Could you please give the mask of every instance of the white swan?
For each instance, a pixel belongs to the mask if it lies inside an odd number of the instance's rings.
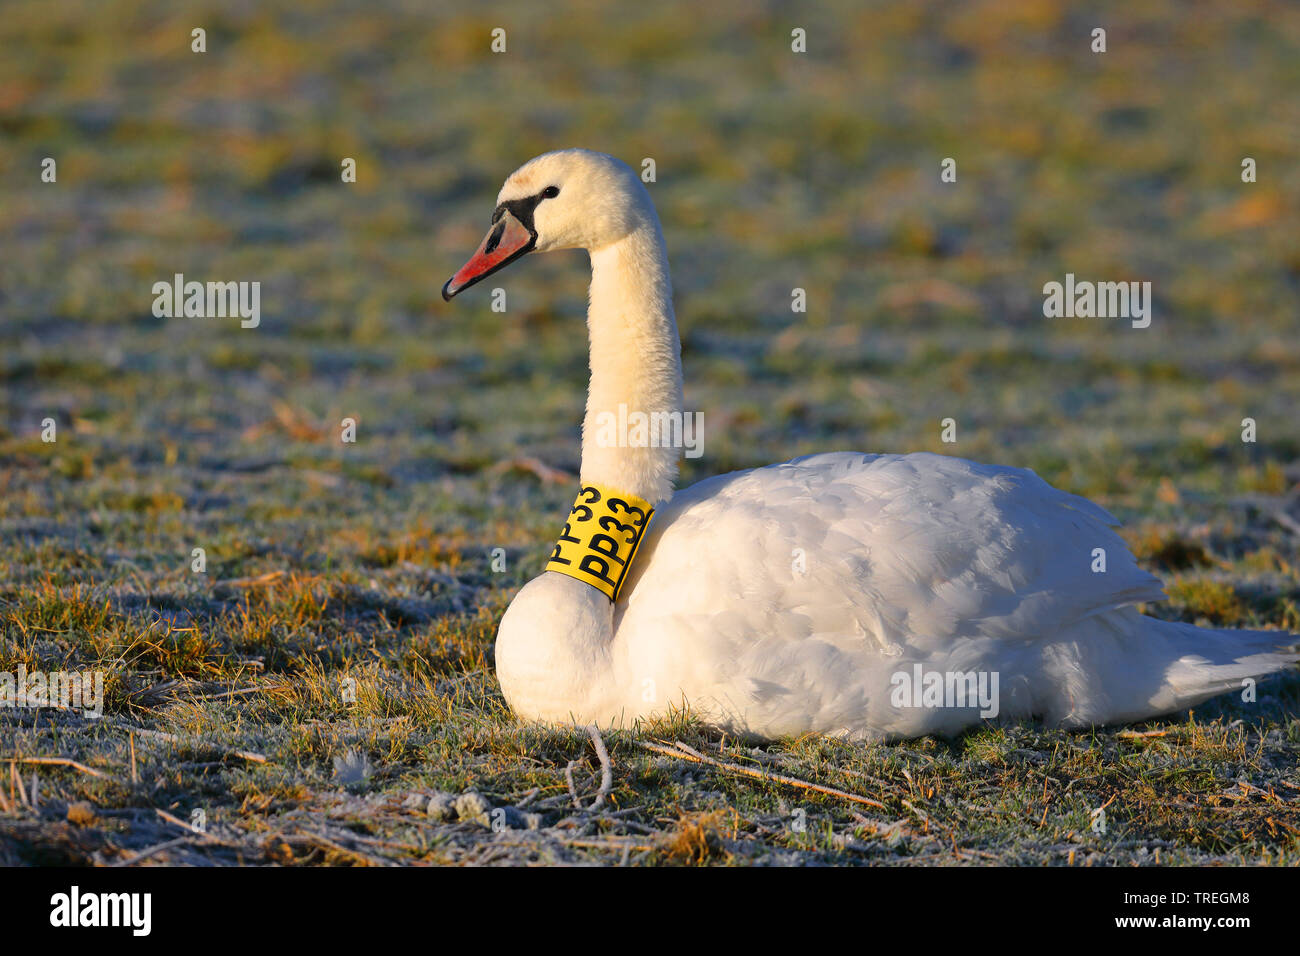
[[[592,268],[588,322],[591,376],[584,426],[580,494],[545,572],[521,589],[499,624],[495,662],[505,698],[519,716],[546,722],[619,726],[687,704],[707,722],[736,734],[764,738],[815,732],[863,740],[952,733],[988,717],[1037,717],[1066,728],[1135,720],[1185,708],[1297,660],[1286,633],[1210,630],[1144,617],[1129,605],[1164,598],[1159,581],[1138,568],[1105,509],[1051,487],[1030,471],[935,455],[822,454],[709,479],[673,494],[679,448],[625,447],[601,438],[602,423],[619,411],[682,412],[680,351],[663,236],[651,201],[637,174],[612,156],[568,149],[536,157],[506,179],[484,244],[442,289],[445,300],[530,251],[585,248]],[[642,539],[637,512],[659,505]],[[1092,572],[1098,547],[1106,552],[1106,572]]]

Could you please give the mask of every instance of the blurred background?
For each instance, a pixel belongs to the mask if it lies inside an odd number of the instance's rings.
[[[427,614],[500,611],[512,588],[538,570],[574,489],[526,460],[576,474],[586,378],[584,315],[588,263],[579,252],[530,258],[448,305],[437,290],[480,241],[503,177],[537,152],[579,145],[658,167],[652,186],[673,264],[689,409],[705,412],[704,457],[684,463],[683,481],[821,450],[938,451],[1028,468],[1139,523],[1128,532],[1147,561],[1196,565],[1166,550],[1175,533],[1249,574],[1296,582],[1295,535],[1267,518],[1300,479],[1300,253],[1296,229],[1300,200],[1300,8],[1289,2],[686,3],[136,2],[5,2],[0,22],[0,589],[11,598],[36,579],[108,584],[164,607],[208,586],[189,573],[190,547],[207,546],[211,579],[296,567],[417,601]],[[1043,318],[1041,286],[1070,272],[1082,279],[1152,282],[1155,318],[1145,331],[1120,320]],[[244,331],[236,319],[154,318],[152,285],[177,273],[194,280],[261,281],[261,327]],[[1294,603],[1233,610],[1284,625]],[[498,546],[511,556],[507,575],[489,575],[485,555]],[[491,313],[489,287],[508,290],[508,313]],[[339,443],[342,418],[358,421],[358,443]],[[957,420],[958,443],[941,444],[939,421]],[[1240,442],[1242,418],[1258,421],[1258,444]],[[357,183],[340,182],[342,157],[357,159]],[[791,313],[793,287],[807,289],[808,313]],[[58,421],[58,443],[39,441],[44,417]],[[57,184],[39,180],[44,157],[57,159]],[[944,157],[957,160],[957,183],[939,182]],[[1241,182],[1242,158],[1257,160],[1258,183]],[[193,28],[207,29],[207,53],[190,52]],[[1090,52],[1095,26],[1107,29],[1107,53]],[[793,28],[807,30],[807,53],[791,52]],[[496,27],[506,30],[506,53],[489,51]]]

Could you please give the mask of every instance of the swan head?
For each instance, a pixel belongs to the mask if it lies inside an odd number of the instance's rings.
[[[523,165],[508,177],[499,193],[488,233],[471,259],[442,286],[444,301],[529,253],[577,248],[597,250],[648,224],[658,225],[653,206],[639,177],[630,167],[612,156],[583,149],[568,149],[541,154]]]

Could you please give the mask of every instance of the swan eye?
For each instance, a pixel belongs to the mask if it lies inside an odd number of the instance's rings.
[[[560,189],[556,186],[552,185],[543,190],[542,195],[543,198],[554,198],[559,195]]]

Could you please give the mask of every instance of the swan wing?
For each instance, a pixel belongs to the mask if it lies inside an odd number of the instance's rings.
[[[1030,470],[988,465],[936,454],[882,455],[836,453],[807,456],[786,463],[709,478],[678,493],[657,515],[624,591],[626,610],[644,614],[734,614],[766,620],[770,615],[797,612],[805,618],[806,636],[829,635],[853,617],[883,650],[903,642],[920,644],[979,636],[1021,641],[1052,637],[1081,619],[1119,606],[1165,598],[1159,580],[1141,569],[1114,528],[1119,522],[1106,510],[1082,498],[1053,488]]]
[[[716,708],[740,716],[728,721],[773,736],[788,726],[834,731],[838,726],[861,725],[867,710],[888,722],[897,718],[881,710],[890,674],[917,661],[943,668],[993,667],[1017,673],[1037,672],[1043,647],[1083,620],[1133,603],[1163,599],[1160,581],[1139,568],[1107,511],[1084,499],[1055,489],[1029,470],[987,465],[935,454],[879,455],[836,452],[714,477],[682,490],[656,514],[615,611],[615,643],[621,645],[632,684],[640,673],[678,685],[688,697],[715,699]]]

